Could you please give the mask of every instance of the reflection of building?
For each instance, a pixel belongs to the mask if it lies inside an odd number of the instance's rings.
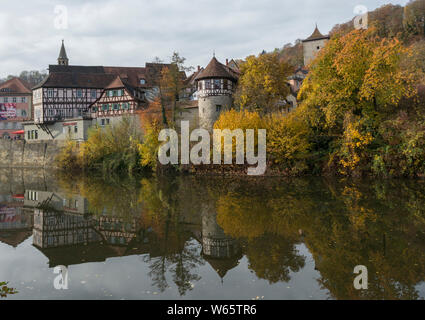
[[[99,237],[95,231],[94,221],[91,219],[87,219],[82,215],[59,212],[48,211],[39,209],[34,209],[34,216],[33,242],[35,246],[42,248],[55,247],[59,247],[71,245],[87,244],[92,242],[99,241]]]
[[[16,247],[25,240],[32,234],[33,218],[32,213],[24,210],[23,206],[22,195],[0,195],[0,242]]]
[[[209,210],[207,206],[203,208],[202,217],[202,253],[204,258],[213,268],[217,272],[221,278],[224,278],[227,272],[237,266],[239,261],[242,256],[241,249],[237,241],[226,235],[223,230],[218,224],[216,218],[216,214],[213,210]]]
[[[31,108],[32,102],[31,103],[32,95],[29,85],[19,78],[13,78],[1,84],[0,85],[0,138],[8,139],[11,138],[23,138],[23,130],[22,121],[30,119],[32,110]]]

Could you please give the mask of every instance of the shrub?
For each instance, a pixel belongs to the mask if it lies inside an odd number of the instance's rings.
[[[140,160],[140,165],[145,168],[150,168],[155,171],[157,167],[158,151],[161,143],[158,139],[159,134],[162,128],[160,121],[154,120],[150,123],[146,123],[145,132],[143,139],[143,143],[138,143],[138,149]]]
[[[78,146],[76,142],[71,140],[67,140],[64,147],[61,150],[55,159],[57,167],[67,171],[73,171],[78,169],[82,166],[81,165],[79,154],[79,150]]]

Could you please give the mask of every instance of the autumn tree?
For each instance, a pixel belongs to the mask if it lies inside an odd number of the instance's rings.
[[[286,99],[290,91],[287,81],[288,76],[292,73],[292,69],[288,63],[279,59],[278,52],[259,55],[258,57],[252,56],[248,57],[241,67],[241,75],[239,79],[238,89],[235,95],[235,102],[243,109],[257,109],[266,113],[277,110],[280,103]]]
[[[401,65],[402,57],[411,53],[396,39],[382,39],[377,36],[374,27],[367,30],[355,30],[345,35],[335,35],[321,52],[313,63],[310,72],[301,89],[299,97],[303,101],[300,109],[305,111],[309,116],[311,126],[317,129],[315,133],[330,136],[333,143],[328,147],[334,150],[331,158],[335,157],[335,163],[354,170],[357,164],[364,163],[358,158],[360,154],[371,155],[363,149],[373,145],[374,141],[378,138],[377,129],[381,122],[396,111],[402,99],[414,95],[412,74],[406,71]],[[358,145],[364,150],[359,152]],[[365,159],[367,164],[371,159]]]
[[[187,67],[184,65],[186,60],[185,58],[180,56],[177,52],[174,52],[171,58],[171,64],[167,67],[162,69],[161,74],[160,85],[160,89],[162,98],[163,110],[163,114],[165,114],[164,107],[165,109],[165,105],[172,105],[172,122],[174,123],[176,119],[177,100],[178,102],[182,92],[186,87],[185,81],[186,77],[186,72],[192,71],[192,67]]]

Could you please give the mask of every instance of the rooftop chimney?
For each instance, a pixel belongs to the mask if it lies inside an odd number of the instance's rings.
[[[198,70],[199,72],[201,68],[198,64]]]
[[[226,57],[226,67],[228,64],[228,59]]]

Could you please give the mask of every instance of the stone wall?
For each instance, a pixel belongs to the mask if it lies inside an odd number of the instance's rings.
[[[55,158],[64,143],[59,141],[44,141],[28,143],[22,140],[0,140],[0,168],[51,168],[55,167]]]

